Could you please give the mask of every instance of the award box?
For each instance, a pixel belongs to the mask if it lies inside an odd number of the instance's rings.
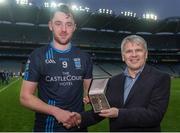
[[[104,109],[109,109],[110,107],[110,106],[105,94],[106,93],[107,85],[109,78],[94,78],[91,83],[89,91],[89,95],[90,101],[92,105],[94,112],[97,113]]]

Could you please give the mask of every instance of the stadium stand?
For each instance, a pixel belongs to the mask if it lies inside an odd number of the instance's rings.
[[[77,30],[74,35],[72,40],[74,44],[78,46],[85,51],[91,54],[94,61],[100,65],[94,65],[94,75],[108,75],[102,70],[105,70],[113,75],[123,70],[124,66],[121,59],[120,50],[120,43],[122,39],[126,36],[130,34],[138,34],[142,36],[146,39],[148,43],[149,53],[148,63],[153,64],[156,68],[167,72],[173,76],[180,76],[180,17],[173,17],[155,21],[151,20],[146,20],[141,18],[124,16],[120,15],[110,14],[101,14],[98,12],[92,12],[74,11],[77,22]],[[2,67],[2,63],[1,64],[0,69],[8,68],[8,70],[12,70],[16,72],[23,71],[23,66],[28,56],[34,49],[48,44],[51,39],[51,34],[49,30],[47,25],[49,18],[50,8],[31,6],[21,6],[16,4],[9,1],[9,4],[4,5],[0,5],[0,62],[9,61],[14,64],[5,63]]]

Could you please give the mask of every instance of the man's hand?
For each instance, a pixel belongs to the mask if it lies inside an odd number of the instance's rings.
[[[99,114],[99,116],[105,117],[108,118],[114,118],[118,117],[119,109],[118,109],[114,107],[113,108],[102,110],[101,111]]]
[[[79,113],[73,112],[72,113],[71,117],[73,120],[72,121],[76,122],[71,124],[65,122],[64,124],[63,122],[63,126],[64,126],[68,129],[73,127],[76,126],[79,128],[80,128],[79,125],[81,122],[81,115]]]
[[[86,104],[90,103],[90,100],[88,96],[86,96],[83,98],[83,102]]]
[[[53,115],[56,119],[58,122],[59,123],[64,123],[62,124],[67,123],[69,125],[73,126],[72,127],[76,126],[76,118],[75,120],[76,117],[75,116],[76,114],[66,110],[61,109],[57,107],[54,107],[53,111]]]

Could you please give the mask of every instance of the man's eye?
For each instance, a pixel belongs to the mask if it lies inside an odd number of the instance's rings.
[[[67,23],[67,26],[70,27],[74,24],[71,23]]]
[[[127,51],[125,52],[127,53],[131,53],[131,51],[129,50]]]
[[[59,23],[55,23],[55,25],[60,26],[58,25],[62,25]]]
[[[142,52],[143,50],[142,49],[138,49],[138,50],[135,51],[137,52]]]

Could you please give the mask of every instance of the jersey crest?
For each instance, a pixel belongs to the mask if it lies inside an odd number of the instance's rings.
[[[75,66],[76,69],[81,69],[81,62],[80,58],[75,58],[73,59]]]

